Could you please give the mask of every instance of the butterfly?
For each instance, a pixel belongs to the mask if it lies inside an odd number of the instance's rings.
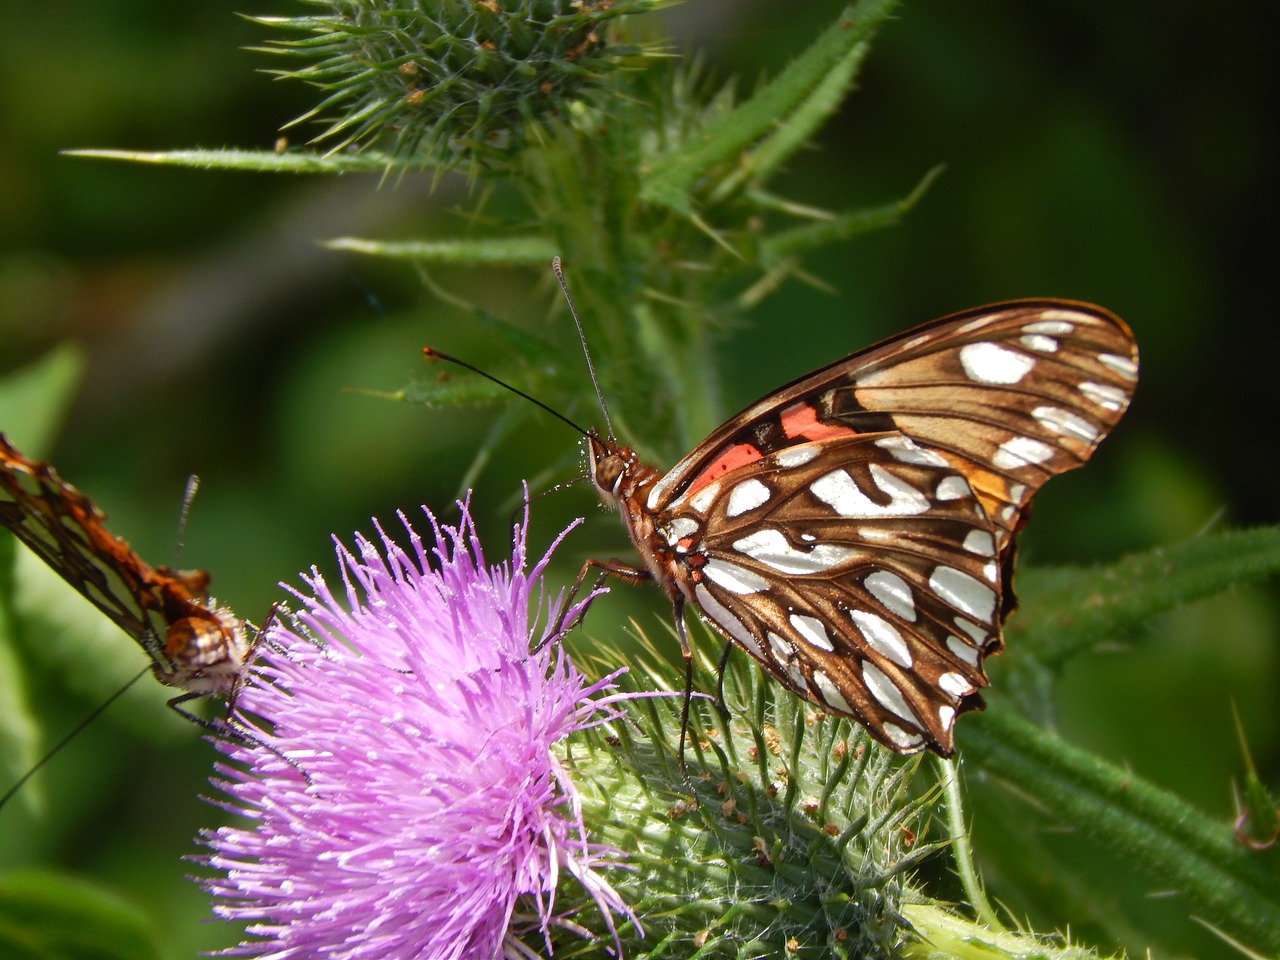
[[[825,711],[854,717],[882,744],[904,755],[927,749],[945,757],[953,754],[956,717],[983,706],[984,658],[1002,649],[1002,624],[1015,605],[1011,584],[1015,540],[1036,491],[1052,476],[1083,465],[1125,412],[1137,383],[1137,346],[1127,324],[1101,307],[1063,300],[1025,300],[980,307],[925,324],[827,365],[766,395],[723,423],[668,472],[642,463],[631,449],[591,429],[587,434],[589,476],[603,502],[617,510],[643,565],[590,559],[579,574],[577,587],[592,568],[633,582],[657,581],[669,597],[686,662],[690,656],[683,615],[687,605],[728,641],[749,653],[782,685]]]
[[[252,629],[229,610],[212,604],[208,595],[210,576],[204,570],[182,571],[147,565],[124,541],[108,532],[103,525],[106,517],[89,499],[59,477],[49,464],[26,458],[0,433],[0,521],[49,566],[138,643],[151,658],[153,674],[162,683],[186,691],[175,702],[202,695],[232,699],[242,680],[253,648]]]

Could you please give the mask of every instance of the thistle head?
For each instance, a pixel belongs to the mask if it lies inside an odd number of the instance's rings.
[[[224,807],[249,819],[205,833],[206,864],[218,873],[202,883],[214,894],[216,915],[249,922],[250,939],[234,951],[248,956],[305,956],[481,958],[528,955],[521,933],[544,939],[565,918],[554,910],[559,878],[574,878],[606,919],[627,909],[599,871],[618,856],[588,839],[574,784],[557,753],[564,738],[613,714],[605,697],[614,675],[592,683],[575,669],[545,625],[552,605],[540,584],[547,557],[527,570],[524,524],[517,527],[511,560],[489,566],[464,505],[459,526],[441,527],[428,513],[436,544],[429,550],[405,520],[407,551],[378,527],[376,541],[357,536],[354,551],[338,543],[343,588],[335,592],[315,569],[305,576],[298,614],[275,622],[236,704],[236,731],[218,745],[231,761],[218,768]]]
[[[259,23],[305,35],[302,39],[272,41],[262,50],[287,55],[303,65],[275,72],[313,84],[327,94],[320,104],[295,122],[318,119],[327,125],[318,138],[336,149],[351,144],[375,146],[412,165],[450,166],[465,158],[478,170],[499,161],[521,145],[529,123],[546,123],[564,115],[576,101],[599,99],[608,89],[608,79],[645,49],[621,39],[620,19],[665,5],[670,0],[427,0],[391,5],[354,0],[303,0],[330,11],[313,17],[257,18]]]

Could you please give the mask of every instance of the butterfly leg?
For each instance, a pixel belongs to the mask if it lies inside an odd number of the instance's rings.
[[[673,600],[673,620],[685,665],[685,681],[682,702],[678,755],[680,772],[687,792],[696,800],[697,796],[688,772],[685,752],[687,744],[691,702],[693,694],[693,661],[683,614],[684,597],[678,594]]]
[[[717,687],[715,704],[725,720],[730,716],[724,696],[724,676],[728,660],[733,648],[732,642],[726,642],[717,666]]]
[[[593,570],[599,571],[591,590],[592,594],[598,591],[608,577],[612,576],[629,583],[636,584],[650,581],[653,577],[647,570],[629,565],[617,560],[603,561],[589,558],[583,564],[561,605],[554,622],[545,639],[534,648],[533,652],[537,652],[553,640],[562,636],[579,625],[585,616],[585,607],[570,622],[566,622],[570,611],[589,573]]]
[[[241,744],[265,749],[291,765],[306,777],[305,773],[293,762],[256,736],[248,733],[243,721],[239,721],[229,704],[227,717],[205,718],[189,711],[182,706],[189,701],[210,696],[208,694],[189,691],[168,700],[166,705],[184,719],[217,736]]]
[[[166,701],[166,706],[184,719],[200,727],[215,733],[222,733],[226,721],[211,720],[200,716],[184,708],[183,704],[193,700],[204,698],[207,694],[187,691]]]

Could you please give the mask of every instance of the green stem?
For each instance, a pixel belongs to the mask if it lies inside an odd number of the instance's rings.
[[[972,908],[979,923],[996,930],[1005,929],[987,898],[974,862],[968,824],[965,817],[963,795],[958,774],[958,764],[953,760],[936,759],[940,774],[940,781],[946,800],[943,807],[947,821],[948,833],[953,859],[968,902]]]
[[[1263,859],[1235,841],[1230,825],[1214,822],[1184,801],[1127,771],[1070,745],[1054,735],[1020,718],[1008,708],[993,704],[981,722],[968,725],[962,742],[966,758],[985,772],[1017,784],[1019,791],[1034,796],[1050,813],[1089,834],[1133,862],[1164,885],[1181,890],[1194,911],[1255,948],[1270,953],[1280,951],[1280,884]]]

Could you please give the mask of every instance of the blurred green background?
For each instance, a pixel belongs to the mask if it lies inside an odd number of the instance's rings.
[[[202,477],[181,562],[213,571],[216,596],[256,621],[302,568],[333,569],[330,539],[425,502],[445,516],[494,409],[434,412],[343,391],[347,387],[392,391],[425,375],[419,351],[427,343],[483,363],[495,344],[430,295],[409,269],[324,251],[315,241],[339,235],[429,237],[465,231],[466,185],[454,179],[292,178],[184,171],[61,157],[58,150],[81,147],[157,150],[199,145],[270,149],[281,125],[314,103],[310,91],[256,73],[273,62],[245,49],[270,35],[236,13],[298,15],[298,4],[68,0],[28,7],[0,33],[0,376],[10,375],[68,340],[82,347],[86,371],[51,445],[27,449],[24,422],[0,424],[22,450],[45,458],[111,514],[111,527],[154,564],[173,560],[180,498],[188,473]],[[835,210],[903,197],[935,163],[948,169],[901,227],[833,248],[805,262],[835,293],[788,283],[724,340],[727,412],[809,369],[912,324],[982,302],[1026,295],[1094,300],[1128,319],[1143,349],[1142,383],[1132,411],[1087,469],[1055,481],[1041,494],[1021,551],[1023,564],[1090,563],[1221,527],[1275,522],[1276,479],[1265,444],[1275,431],[1276,108],[1279,88],[1267,63],[1278,17],[1273,3],[1252,2],[1219,21],[1188,5],[912,1],[878,40],[852,98],[777,188],[794,199]],[[166,693],[148,680],[56,758],[33,795],[0,811],[0,870],[43,864],[99,880],[153,917],[167,957],[231,945],[235,933],[207,917],[207,898],[185,878],[195,833],[222,815],[201,802],[213,754],[191,727],[160,708]],[[1218,819],[1232,818],[1230,780],[1241,772],[1230,707],[1238,707],[1265,782],[1280,782],[1276,591],[1239,590],[1153,624],[1149,637],[1080,659],[1059,691],[1063,735],[1183,795]],[[1081,922],[1059,895],[1042,904],[1024,882],[1002,890],[1010,856],[1000,825],[1020,803],[985,784],[972,785],[976,833],[995,897],[1013,901],[1039,928],[1066,927],[1105,946],[1153,944],[1168,956],[1232,954],[1184,915],[1194,911],[1087,844],[1044,827],[1044,844],[1073,850],[1068,887],[1114,886],[1115,915],[1107,925]],[[841,5],[693,0],[669,17],[677,51],[697,51],[714,75],[750,89],[761,72],[775,72],[835,16]],[[144,662],[127,638],[109,635],[101,663],[62,656],[52,627],[47,647],[23,663],[40,722],[53,740]],[[481,474],[475,499],[492,558],[500,558],[518,481],[562,460],[575,438],[549,418]],[[442,271],[434,279],[502,316],[541,331],[566,319],[550,308],[548,276]],[[561,555],[565,582],[584,556],[626,555],[623,531],[577,487],[537,502],[535,547],[576,513],[591,519]],[[659,591],[631,591],[612,608],[655,626],[666,615]]]

